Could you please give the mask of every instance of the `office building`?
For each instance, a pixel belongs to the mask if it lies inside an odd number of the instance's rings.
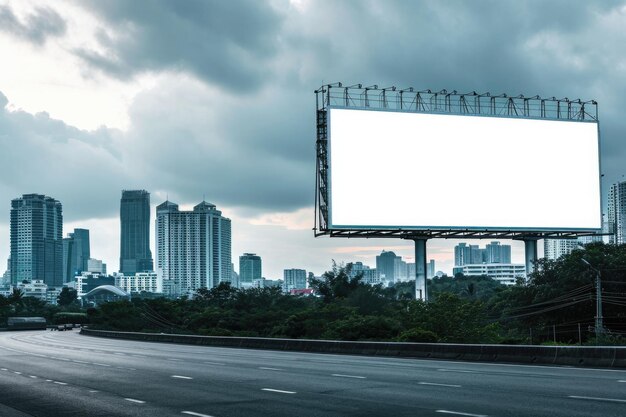
[[[239,279],[240,285],[245,286],[251,285],[255,280],[260,280],[262,277],[262,264],[261,257],[253,253],[245,253],[239,257]]]
[[[285,269],[283,276],[283,291],[288,292],[295,289],[307,289],[307,275],[305,270],[301,269]]]
[[[391,283],[395,282],[397,273],[400,272],[401,266],[400,262],[401,258],[391,251],[387,251],[383,250],[381,254],[376,257],[376,268],[379,277],[382,281],[386,281]]]
[[[120,222],[121,230],[120,253],[120,272],[126,275],[133,275],[137,272],[153,271],[153,263],[152,254],[150,248],[150,194],[144,190],[123,190],[120,205]]]
[[[96,259],[92,258],[89,258],[87,262],[87,271],[90,272],[98,273],[106,275],[107,271],[106,270],[106,263],[105,263],[101,260]]]
[[[609,190],[608,201],[608,216],[607,216],[609,239],[609,243],[614,244],[622,244],[626,243],[626,180],[612,185]]]
[[[13,285],[23,281],[31,281],[40,280],[50,287],[63,286],[63,253],[62,234],[63,220],[61,203],[53,198],[38,194],[26,194],[19,198],[12,200],[10,216],[10,259],[11,281]]]
[[[215,205],[203,201],[194,207],[192,211],[180,211],[178,205],[169,201],[165,201],[157,207],[156,230],[156,268],[163,281],[163,291],[166,295],[175,296],[193,295],[197,289],[204,287],[212,288],[223,282],[231,282],[232,278],[231,267],[231,219],[223,217],[221,211],[217,210]]]
[[[74,233],[69,233],[67,237],[62,240],[63,250],[63,283],[71,281],[74,276],[88,270],[88,261],[90,257],[90,239],[89,230],[85,229],[74,229]]]

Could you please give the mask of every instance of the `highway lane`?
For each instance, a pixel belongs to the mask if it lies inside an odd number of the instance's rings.
[[[65,332],[0,332],[0,416],[208,416],[219,417],[242,416],[578,416],[626,416],[626,371],[617,370],[439,361],[221,348],[128,341],[82,336],[75,331]]]

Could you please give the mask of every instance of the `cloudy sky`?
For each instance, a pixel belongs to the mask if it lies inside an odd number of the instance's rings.
[[[281,277],[283,268],[301,267],[319,274],[336,261],[361,260],[374,267],[374,257],[383,247],[412,260],[412,244],[395,240],[342,240],[313,237],[315,110],[314,89],[333,81],[421,88],[595,99],[599,102],[602,137],[602,159],[605,187],[626,175],[626,148],[622,145],[626,131],[626,2],[605,0],[467,1],[322,1],[302,0],[202,1],[148,0],[66,1],[0,0],[0,259],[9,257],[9,200],[25,193],[45,193],[63,202],[66,233],[80,226],[91,229],[92,256],[106,260],[110,271],[117,270],[119,253],[119,200],[122,189],[144,188],[151,192],[154,206],[168,198],[188,208],[206,197],[233,220],[233,260],[244,252],[257,252],[263,257],[265,277]],[[431,241],[428,248],[439,269],[450,272],[454,241]],[[523,261],[522,246],[514,242],[514,261]]]

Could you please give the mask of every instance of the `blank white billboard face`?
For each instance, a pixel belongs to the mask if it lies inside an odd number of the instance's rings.
[[[330,228],[496,229],[519,230],[588,230],[601,228],[598,127],[597,123],[496,117],[468,116],[331,108],[329,112]]]

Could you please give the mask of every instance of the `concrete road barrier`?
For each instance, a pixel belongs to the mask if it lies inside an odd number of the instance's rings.
[[[117,332],[82,328],[80,332],[82,335],[144,341],[241,348],[358,355],[432,359],[553,365],[610,368],[626,368],[626,346],[547,346],[525,345],[494,345],[427,343],[381,342],[264,338],[252,337],[204,336],[153,333]]]

